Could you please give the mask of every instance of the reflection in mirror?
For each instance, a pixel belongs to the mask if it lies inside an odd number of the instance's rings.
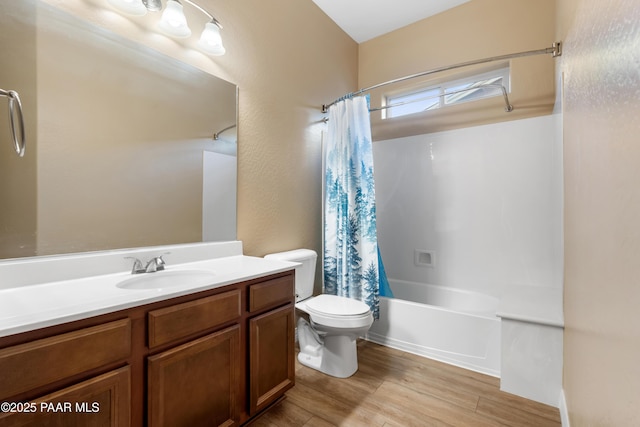
[[[39,0],[0,3],[0,46],[4,52],[0,72],[0,85],[15,88],[22,97],[29,150],[23,160],[12,154],[8,131],[0,133],[0,258],[6,258],[216,240],[234,240],[236,235],[236,130],[223,132],[214,142],[213,134],[236,123],[237,90],[235,85],[84,21]],[[0,111],[0,117],[7,117],[8,111]]]

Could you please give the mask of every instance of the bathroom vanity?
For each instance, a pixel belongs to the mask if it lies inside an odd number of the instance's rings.
[[[0,310],[0,400],[4,403],[0,414],[0,426],[46,425],[179,426],[216,425],[231,426],[244,424],[277,401],[294,385],[294,264],[236,255],[187,263],[172,269],[169,256],[166,272],[150,273],[151,283],[171,272],[171,281],[181,281],[180,271],[212,271],[211,283],[181,284],[126,289],[117,285],[132,279],[129,271],[0,290],[0,309],[19,293],[55,291],[68,292],[76,286],[92,287],[103,302],[101,307],[97,297],[79,309],[75,300],[68,304],[66,316],[61,316],[57,309],[10,318]],[[104,262],[118,263],[123,254],[111,251]],[[105,291],[112,287],[113,295]]]

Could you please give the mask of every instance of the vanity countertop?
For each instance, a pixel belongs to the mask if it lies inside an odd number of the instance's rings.
[[[0,337],[65,323],[198,292],[293,269],[298,264],[242,255],[235,255],[165,266],[165,272],[139,274],[134,276],[129,271],[121,272],[0,289]],[[185,284],[153,289],[122,289],[115,285],[132,277],[182,271],[211,271],[213,275],[206,285],[193,285]]]

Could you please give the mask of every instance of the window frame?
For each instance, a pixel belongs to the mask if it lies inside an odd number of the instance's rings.
[[[460,96],[463,92],[446,95],[450,92],[460,91],[460,87],[477,84],[478,89],[483,86],[494,85],[504,86],[508,94],[511,90],[510,65],[507,63],[497,68],[454,79],[444,80],[436,84],[426,85],[406,90],[383,95],[384,106],[382,110],[382,119],[403,117],[422,112],[431,111],[478,100],[491,98],[503,95],[501,87],[493,86],[495,90],[491,93],[469,99],[467,95]],[[394,108],[402,107],[427,100],[434,100],[425,108],[416,107],[411,111],[400,114],[393,114]],[[484,83],[489,80],[500,81],[501,78],[502,83]],[[414,99],[423,93],[425,98]],[[447,97],[456,97],[453,102]],[[473,88],[468,88],[467,92],[471,92]]]

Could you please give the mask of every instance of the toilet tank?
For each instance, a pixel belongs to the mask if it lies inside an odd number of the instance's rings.
[[[303,300],[312,296],[313,293],[317,255],[315,251],[307,249],[299,249],[289,251],[270,254],[263,258],[268,259],[300,263],[301,265],[295,268],[295,281],[296,301]]]

